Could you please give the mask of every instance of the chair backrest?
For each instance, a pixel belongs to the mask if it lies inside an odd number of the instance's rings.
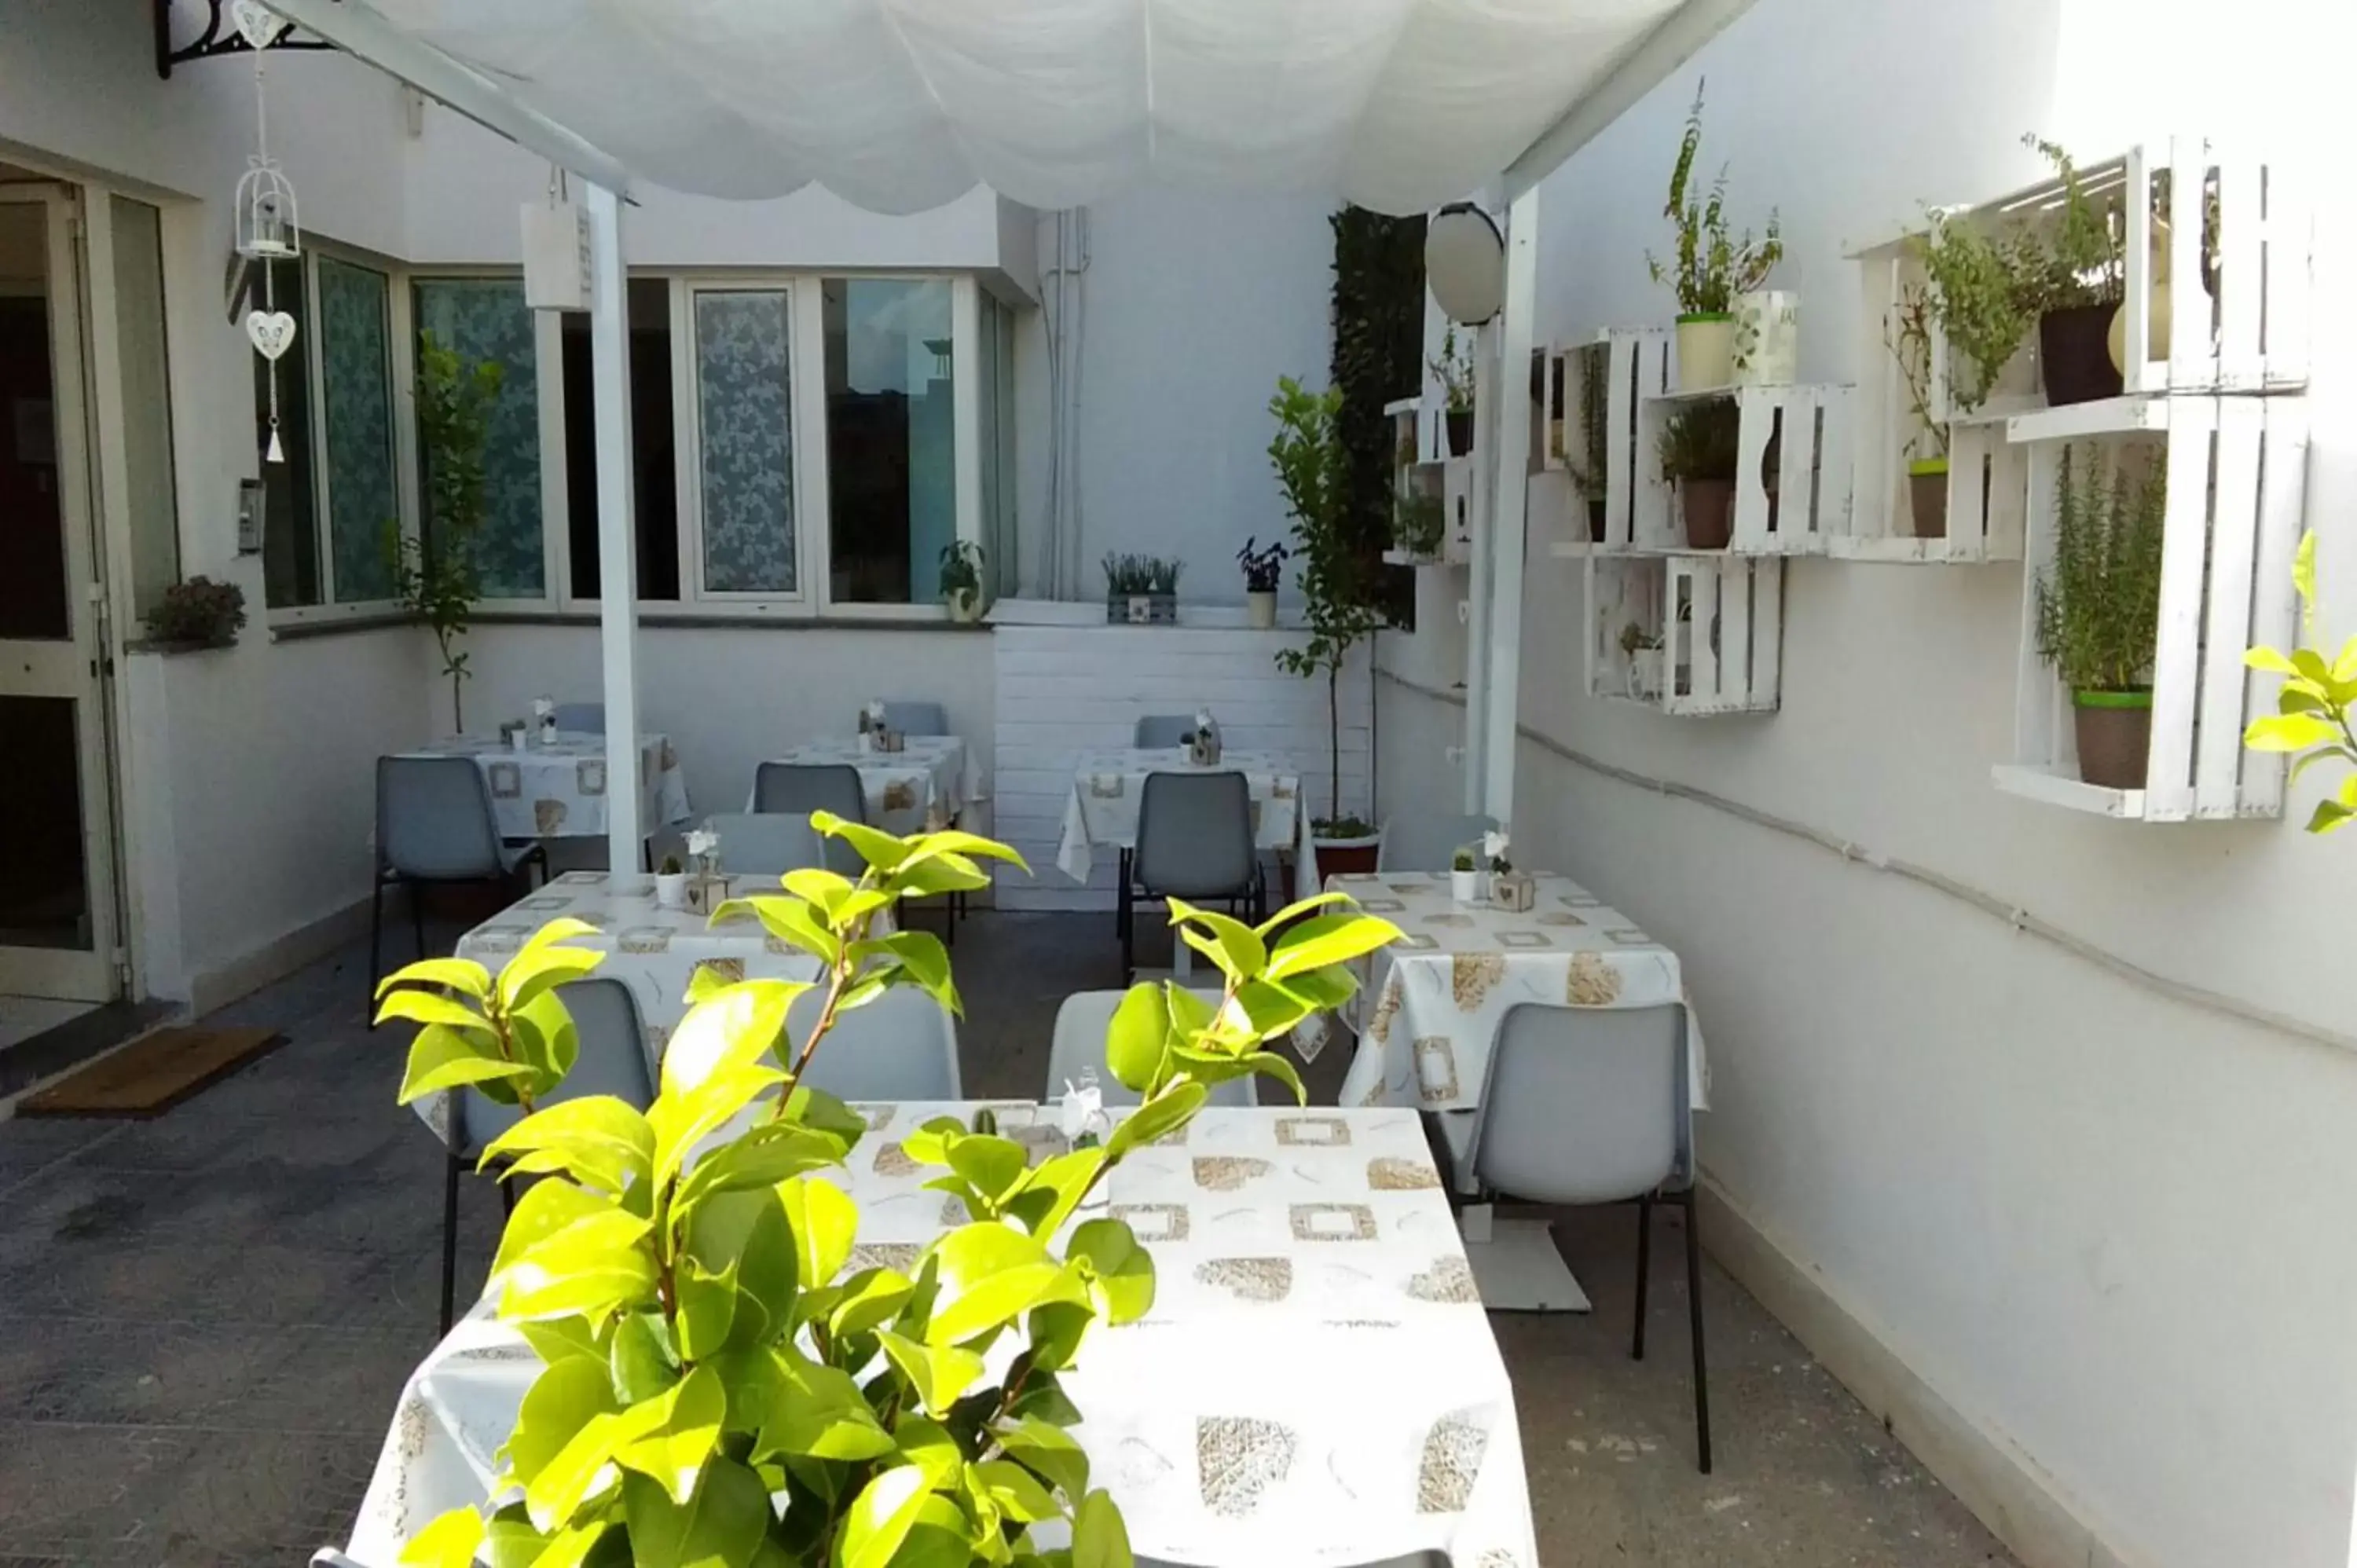
[[[1684,1009],[1679,1004],[1611,1010],[1523,1003],[1510,1009],[1500,1025],[1484,1086],[1472,1154],[1474,1170],[1482,1185],[1508,1196],[1534,1202],[1578,1205],[1620,1201],[1647,1194],[1691,1170]]]
[[[475,758],[464,756],[385,756],[377,758],[377,844],[384,868],[413,878],[449,880],[500,876],[506,869],[487,781]]]
[[[1138,749],[1172,749],[1182,746],[1195,726],[1192,714],[1157,714],[1141,716],[1135,723],[1133,746]]]
[[[1469,843],[1478,843],[1484,833],[1496,828],[1496,819],[1485,814],[1463,815],[1402,813],[1386,818],[1383,825],[1377,865],[1378,871],[1425,872],[1449,871],[1455,851]]]
[[[1194,773],[1154,772],[1146,774],[1142,795],[1134,864],[1136,881],[1154,894],[1190,897],[1234,895],[1250,885],[1256,861],[1249,783],[1240,771]]]
[[[916,736],[940,736],[951,734],[943,705],[938,702],[916,700],[902,701],[888,700],[884,703],[886,726],[905,735]]]
[[[956,1100],[963,1097],[953,1021],[929,994],[912,985],[889,989],[865,1005],[839,1013],[832,1029],[818,1049],[802,1081],[845,1100]],[[788,1015],[787,1034],[791,1049],[798,1053],[823,1009],[823,996],[814,991],[797,998]]]
[[[554,1092],[535,1102],[539,1107],[595,1095],[611,1095],[643,1112],[655,1096],[640,1014],[629,987],[619,980],[592,976],[565,983],[558,992],[574,1022],[579,1047],[575,1065]],[[501,1104],[469,1088],[455,1091],[450,1147],[462,1156],[474,1155],[522,1119],[521,1107]]]
[[[603,703],[567,703],[557,704],[554,709],[554,717],[557,728],[563,732],[604,735],[606,728],[606,711]]]
[[[781,811],[713,815],[705,824],[719,837],[719,860],[725,873],[746,877],[778,879],[792,869],[828,867],[825,841],[815,832],[807,814]]]
[[[1105,1039],[1112,1017],[1126,993],[1110,990],[1071,993],[1060,1006],[1055,1022],[1043,1104],[1060,1099],[1067,1082],[1077,1082],[1084,1067],[1095,1068],[1106,1106],[1133,1106],[1141,1102],[1139,1094],[1120,1083],[1110,1072],[1105,1055]],[[1206,1104],[1249,1107],[1258,1105],[1254,1078],[1243,1077],[1211,1087]],[[1216,1006],[1222,998],[1220,991],[1193,988],[1193,993]]]
[[[759,764],[754,792],[754,810],[760,812],[792,812],[807,814],[824,810],[852,822],[866,822],[866,795],[857,768],[848,763],[804,764],[767,761]]]

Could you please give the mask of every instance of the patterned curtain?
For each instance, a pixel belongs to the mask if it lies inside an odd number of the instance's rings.
[[[337,603],[388,600],[393,592],[386,553],[386,525],[398,517],[392,411],[388,278],[380,273],[322,255],[317,262],[322,379],[333,588]]]
[[[414,285],[417,328],[470,360],[496,361],[505,367],[501,389],[491,416],[485,456],[486,514],[476,553],[485,598],[538,598],[545,594],[545,561],[543,542],[536,351],[533,315],[525,305],[521,278],[486,279],[419,279]]]
[[[727,593],[792,593],[797,585],[791,405],[789,300],[784,290],[700,292],[694,296],[701,476],[704,586],[707,591]]]

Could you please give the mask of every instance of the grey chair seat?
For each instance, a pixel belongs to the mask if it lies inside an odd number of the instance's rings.
[[[890,729],[910,736],[943,736],[951,734],[943,705],[938,702],[920,700],[888,700],[884,702],[886,725]]]
[[[1142,716],[1135,721],[1133,732],[1133,746],[1138,749],[1172,749],[1182,746],[1194,728],[1193,714],[1157,714]]]
[[[832,1029],[820,1044],[802,1081],[846,1101],[954,1101],[963,1097],[953,1020],[928,994],[910,985],[889,989],[866,1005],[839,1013]],[[798,998],[788,1015],[787,1039],[779,1048],[781,1058],[801,1050],[821,1014],[823,997],[814,991]]]
[[[829,867],[827,842],[813,828],[810,816],[802,812],[718,813],[706,820],[705,826],[718,835],[720,864],[726,874],[774,882],[791,870]],[[751,892],[775,892],[776,888],[755,888]]]
[[[1383,823],[1377,863],[1378,872],[1444,872],[1451,869],[1454,853],[1463,846],[1479,843],[1484,833],[1497,828],[1496,820],[1489,815],[1394,813]]]
[[[601,735],[606,732],[606,711],[604,703],[562,703],[555,706],[554,718],[560,732]]]

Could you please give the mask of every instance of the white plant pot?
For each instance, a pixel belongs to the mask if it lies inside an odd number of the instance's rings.
[[[1678,385],[1681,390],[1692,391],[1721,387],[1732,383],[1735,324],[1732,315],[1680,317],[1675,324],[1675,341],[1678,361]]]
[[[1451,897],[1454,902],[1464,905],[1479,903],[1482,897],[1481,886],[1481,873],[1478,871],[1464,871],[1452,869],[1450,875]]]
[[[1277,594],[1274,591],[1248,591],[1246,596],[1248,625],[1254,629],[1273,629],[1276,623]]]
[[[656,900],[659,908],[678,910],[686,908],[688,875],[684,873],[673,874],[659,874],[655,877]]]
[[[1772,386],[1790,385],[1797,380],[1797,292],[1763,289],[1738,295],[1735,302],[1731,372],[1734,384]]]

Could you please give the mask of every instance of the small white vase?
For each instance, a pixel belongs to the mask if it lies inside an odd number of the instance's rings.
[[[1246,601],[1249,626],[1254,629],[1273,629],[1276,623],[1277,594],[1274,591],[1247,591]]]
[[[1630,655],[1630,665],[1626,685],[1628,695],[1632,699],[1642,701],[1651,700],[1660,693],[1662,657],[1661,649],[1637,649]]]
[[[1685,392],[1727,386],[1731,382],[1735,317],[1727,313],[1679,316],[1674,326],[1678,364],[1678,387]]]
[[[684,873],[672,874],[659,874],[655,877],[656,902],[660,908],[678,910],[686,908],[688,875]]]
[[[1760,290],[1736,296],[1731,371],[1735,385],[1790,385],[1797,380],[1797,328],[1798,295],[1788,290]]]
[[[1451,899],[1458,904],[1469,905],[1480,902],[1481,896],[1480,883],[1481,875],[1478,870],[1469,871],[1452,869],[1450,875]]]

